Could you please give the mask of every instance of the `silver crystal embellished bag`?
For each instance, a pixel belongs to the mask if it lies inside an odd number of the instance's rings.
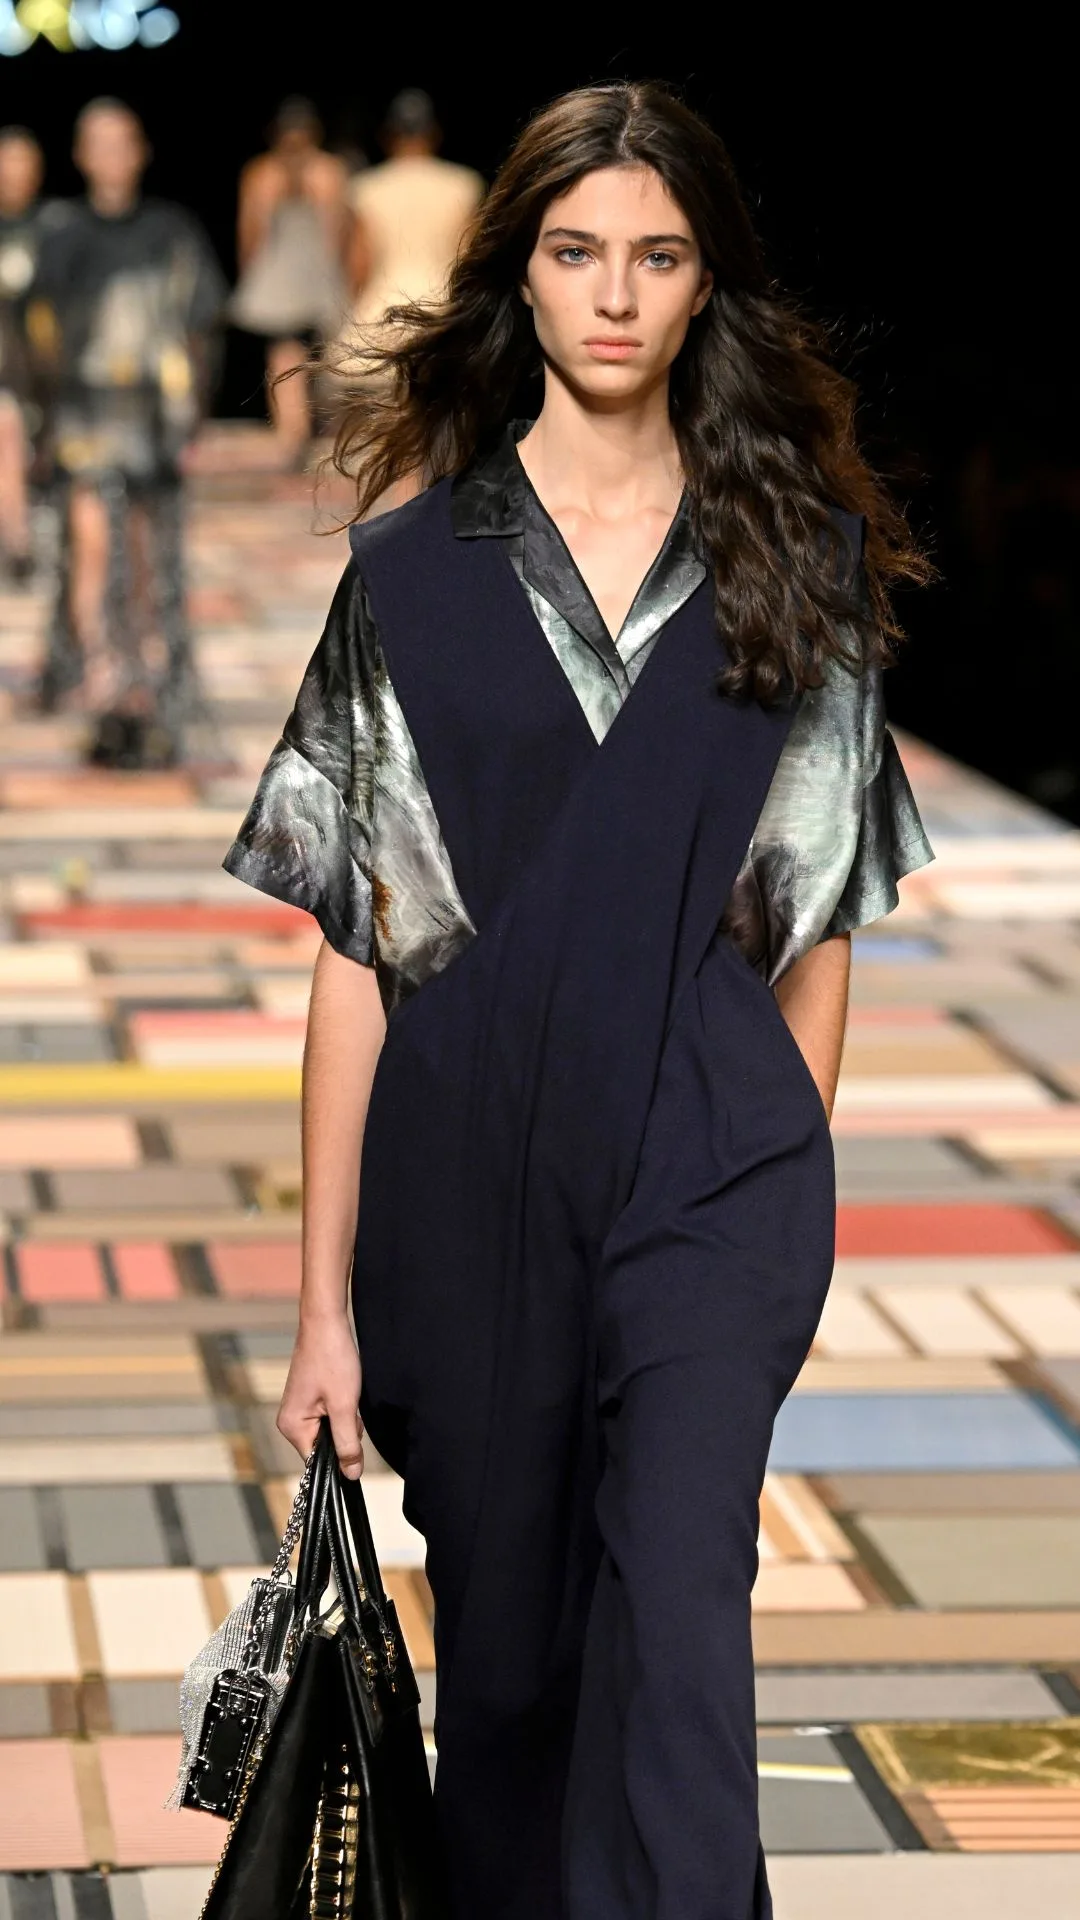
[[[230,1820],[234,1817],[244,1780],[265,1743],[288,1682],[295,1651],[296,1597],[289,1563],[305,1525],[315,1454],[305,1466],[270,1576],[255,1578],[242,1603],[234,1609],[187,1667],[180,1688],[181,1758],[177,1782],[168,1806],[206,1811]]]

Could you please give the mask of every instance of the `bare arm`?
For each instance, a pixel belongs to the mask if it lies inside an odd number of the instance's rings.
[[[372,266],[372,252],[369,232],[361,214],[354,208],[351,213],[346,250],[346,275],[350,293],[354,299],[358,297],[371,276]]]
[[[346,1308],[356,1226],[362,1141],[372,1083],[385,1032],[385,1022],[374,971],[338,954],[324,941],[315,964],[304,1060],[302,1116],[303,1146],[303,1274],[298,1335],[278,1417],[279,1429],[305,1458],[314,1442],[322,1413],[329,1415],[341,1468],[350,1478],[358,1477],[362,1466],[361,1425],[359,1418],[360,1364]]]
[[[350,226],[350,216],[346,198],[347,176],[344,164],[337,156],[321,152],[313,156],[304,176],[304,190],[318,212],[322,222],[328,248],[336,258],[345,259]]]
[[[246,164],[240,176],[237,225],[237,258],[239,269],[244,270],[265,239],[273,209],[280,195],[280,185],[276,180],[274,170],[262,156]]]
[[[836,1093],[846,1024],[850,962],[850,938],[846,935],[822,941],[795,963],[776,985],[776,1000],[803,1056],[830,1120]]]

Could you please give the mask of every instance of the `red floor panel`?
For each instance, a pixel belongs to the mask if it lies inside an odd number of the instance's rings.
[[[183,772],[140,773],[94,769],[51,769],[23,768],[0,773],[0,802],[6,808],[29,810],[81,807],[170,807],[191,805],[197,796],[190,776]]]
[[[227,1832],[226,1824],[206,1813],[167,1810],[164,1804],[174,1785],[179,1752],[179,1740],[171,1736],[113,1736],[100,1739],[97,1750],[115,1845],[115,1860],[119,1867],[213,1862],[221,1851]]]
[[[67,1301],[101,1301],[107,1297],[105,1278],[97,1248],[85,1243],[26,1242],[15,1248],[15,1263],[22,1297],[32,1303]]]
[[[302,1016],[278,1016],[247,1008],[188,1010],[138,1011],[128,1016],[128,1029],[135,1045],[157,1038],[225,1039],[252,1036],[303,1036],[306,1031],[306,1019]]]
[[[837,1221],[837,1252],[839,1257],[1051,1254],[1075,1251],[1076,1243],[1063,1226],[1041,1211],[1012,1206],[929,1204],[925,1205],[859,1204],[840,1206]]]
[[[211,1270],[222,1293],[231,1297],[299,1297],[302,1252],[298,1242],[238,1243],[223,1242],[208,1244],[205,1250]]]
[[[119,1243],[111,1247],[112,1263],[122,1297],[132,1301],[154,1301],[176,1299],[181,1293],[179,1277],[169,1249],[161,1243]]]
[[[194,933],[210,935],[240,935],[275,934],[289,937],[310,924],[310,917],[301,910],[251,893],[252,905],[240,904],[234,907],[191,904],[120,904],[84,902],[64,907],[29,911],[18,917],[23,931],[51,936],[59,934],[91,936],[95,933]]]
[[[83,1868],[90,1864],[81,1816],[70,1747],[59,1739],[5,1741],[0,1748],[0,1871],[40,1871],[44,1869]],[[4,1905],[4,1913],[32,1912],[31,1908]],[[0,1901],[6,1901],[6,1890],[0,1886]],[[48,1911],[55,1911],[50,1897]]]

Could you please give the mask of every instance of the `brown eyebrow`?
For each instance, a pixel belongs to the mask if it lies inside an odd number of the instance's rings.
[[[606,244],[599,236],[592,232],[561,227],[555,227],[544,230],[543,239],[557,238],[597,246]],[[679,244],[689,246],[693,244],[689,236],[679,233],[645,235],[635,238],[631,243],[634,247]]]

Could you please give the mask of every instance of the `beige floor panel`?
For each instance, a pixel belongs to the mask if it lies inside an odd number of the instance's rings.
[[[815,1349],[829,1356],[900,1356],[909,1351],[903,1339],[863,1295],[846,1289],[842,1291],[834,1287],[829,1293],[815,1339]]]
[[[289,1363],[287,1359],[248,1359],[245,1369],[251,1393],[256,1401],[276,1406],[281,1398],[288,1373]]]
[[[762,1498],[762,1516],[774,1539],[784,1539],[790,1557],[804,1558],[815,1562],[850,1561],[856,1557],[850,1541],[826,1505],[804,1477],[797,1474],[766,1474]]]
[[[0,1681],[43,1680],[72,1680],[81,1672],[65,1574],[56,1572],[3,1574],[0,1578]]]
[[[402,1511],[403,1484],[395,1473],[379,1473],[365,1476],[364,1492],[377,1553],[381,1564],[410,1569],[423,1567],[426,1555],[425,1539],[406,1520]]]
[[[1080,1295],[1063,1287],[1033,1285],[1026,1287],[1000,1285],[981,1288],[982,1297],[1037,1355],[1048,1357],[1063,1356],[1080,1356]]]
[[[1050,1103],[1051,1095],[1038,1081],[1024,1074],[971,1074],[967,1075],[854,1076],[839,1083],[835,1112],[844,1117],[886,1111],[890,1113],[908,1111],[924,1112],[930,1117],[939,1112],[976,1114],[987,1109],[1010,1111],[1042,1108]]]
[[[1019,1357],[1022,1347],[984,1310],[970,1293],[950,1288],[909,1286],[877,1288],[874,1298],[924,1354],[931,1356],[967,1356],[1012,1359]]]
[[[82,989],[92,991],[96,985],[86,949],[80,944],[40,941],[31,943],[0,944],[0,1008],[4,994],[14,992]],[[18,815],[0,812],[0,838],[18,837],[10,831],[18,822]],[[38,820],[34,818],[33,837],[38,838]]]
[[[197,1213],[138,1210],[119,1212],[40,1213],[28,1216],[23,1225],[24,1237],[48,1240],[61,1239],[98,1242],[156,1239],[182,1245],[197,1237],[215,1241],[227,1239],[248,1241],[298,1239],[300,1235],[300,1217],[283,1212],[264,1216],[243,1207],[238,1200],[235,1210],[200,1209]]]
[[[229,1611],[241,1605],[247,1596],[253,1579],[269,1574],[269,1567],[256,1568],[246,1566],[220,1569],[217,1576],[221,1583]]]
[[[861,1611],[867,1606],[866,1599],[841,1565],[790,1562],[761,1564],[752,1595],[754,1613],[822,1613],[835,1614]]]
[[[112,1169],[136,1167],[141,1163],[141,1152],[134,1124],[124,1116],[97,1113],[77,1116],[52,1116],[0,1117],[0,1166],[39,1169],[82,1168]],[[0,1000],[0,1021],[6,1016]]]
[[[1069,1108],[1068,1124],[1039,1125],[1022,1128],[973,1128],[967,1136],[968,1143],[980,1154],[991,1161],[1020,1162],[1032,1160],[1062,1163],[1080,1158],[1080,1121],[1075,1116],[1075,1109]],[[1065,1067],[1054,1072],[1067,1072],[1072,1070]]]
[[[1078,1867],[1075,1853],[1009,1857],[909,1852],[871,1856],[776,1856],[768,1862],[776,1920],[1066,1920],[1077,1908]]]
[[[793,1390],[802,1393],[976,1392],[1007,1391],[1010,1384],[999,1366],[992,1360],[975,1357],[932,1357],[909,1355],[902,1358],[835,1359],[815,1356],[806,1362]]]
[[[919,1289],[940,1287],[970,1290],[1005,1284],[1028,1288],[1051,1284],[1072,1289],[1080,1289],[1080,1254],[1042,1254],[1038,1255],[974,1256],[898,1256],[842,1257],[836,1261],[832,1287],[868,1292],[901,1287]]]
[[[864,1029],[855,1026],[844,1047],[843,1080],[887,1076],[900,1078],[981,1075],[1012,1076],[1016,1068],[995,1048],[977,1036],[949,1026],[895,1038],[874,1028]]]
[[[96,1571],[86,1576],[101,1648],[103,1672],[111,1678],[181,1674],[195,1652],[206,1642],[213,1628],[200,1574],[191,1568],[138,1571]]]
[[[162,1439],[142,1436],[114,1439],[0,1441],[0,1485],[47,1485],[118,1482],[229,1481],[235,1478],[235,1464],[227,1438],[214,1434]]]
[[[214,1869],[206,1866],[152,1869],[138,1875],[143,1910],[137,1920],[192,1920],[200,1913]],[[126,1916],[117,1915],[117,1920],[126,1920]]]
[[[938,1612],[933,1611],[870,1609],[860,1614],[756,1615],[754,1629],[754,1647],[757,1663],[764,1666],[828,1666],[968,1664],[1013,1664],[1080,1665],[1080,1610],[1042,1610],[1024,1613],[987,1610]]]
[[[1053,880],[1027,879],[1010,882],[949,880],[935,884],[934,891],[936,898],[945,911],[968,919],[991,921],[1018,919],[1074,920],[1080,917],[1080,882],[1069,879]]]

